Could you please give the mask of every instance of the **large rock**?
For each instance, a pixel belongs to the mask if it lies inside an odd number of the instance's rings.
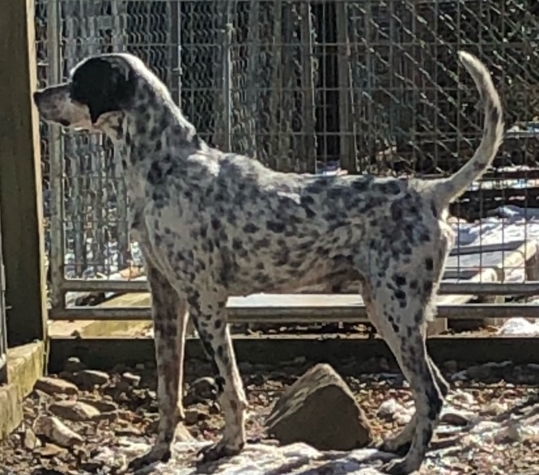
[[[372,440],[371,429],[361,409],[348,386],[330,365],[320,364],[312,368],[287,389],[275,405],[266,421],[268,432],[282,443],[287,444],[298,442],[304,442],[320,450],[349,450],[364,446]]]

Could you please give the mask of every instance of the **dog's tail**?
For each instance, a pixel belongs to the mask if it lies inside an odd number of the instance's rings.
[[[459,58],[472,77],[483,101],[485,114],[483,134],[480,144],[473,156],[463,167],[450,177],[440,180],[433,186],[433,197],[439,209],[445,208],[450,202],[464,192],[489,166],[493,160],[503,139],[503,131],[502,108],[500,98],[495,88],[490,74],[485,66],[478,58],[464,51],[458,51]]]

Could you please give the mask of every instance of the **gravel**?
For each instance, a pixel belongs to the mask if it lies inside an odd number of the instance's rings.
[[[24,422],[8,439],[0,443],[0,473],[51,474],[117,473],[125,461],[114,451],[128,440],[133,441],[133,456],[151,443],[158,419],[156,397],[155,370],[147,365],[129,369],[123,366],[99,375],[99,384],[91,385],[84,382],[76,389],[48,378],[40,387],[48,392],[37,389],[24,401]],[[453,369],[445,374],[452,382],[452,390],[444,410],[444,416],[433,440],[431,448],[420,474],[530,474],[539,472],[539,372],[536,365],[515,366],[509,362],[502,365],[468,365],[469,371],[448,361],[443,367]],[[385,362],[368,360],[362,364],[353,361],[344,362],[339,371],[349,385],[367,417],[377,440],[403,426],[413,405],[410,393],[401,375]],[[250,405],[247,420],[247,433],[250,442],[271,443],[265,432],[264,421],[272,406],[284,389],[314,364],[301,357],[277,368],[266,365],[241,364],[241,369]],[[189,361],[187,367],[186,427],[197,443],[217,439],[223,422],[211,383],[209,362]],[[46,418],[58,418],[62,424],[53,423],[55,429],[66,427],[74,444],[60,444],[61,436],[55,441],[42,427],[52,423]],[[95,409],[80,417],[62,418],[57,407],[72,407],[70,401],[79,401]],[[71,360],[73,373],[82,369]],[[383,366],[384,372],[372,370]],[[72,432],[81,437],[73,439]]]

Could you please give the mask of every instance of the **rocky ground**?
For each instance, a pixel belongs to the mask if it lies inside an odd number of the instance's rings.
[[[77,359],[70,359],[63,372],[40,381],[24,405],[25,422],[10,438],[0,444],[0,473],[41,474],[121,473],[130,457],[146,450],[154,432],[157,416],[154,369],[140,365],[134,368],[118,367],[109,372],[87,370]],[[515,366],[509,362],[459,368],[455,362],[447,362],[443,369],[453,388],[442,417],[442,421],[420,474],[539,474],[539,365]],[[187,370],[186,416],[185,425],[193,440],[176,444],[173,461],[155,468],[156,473],[201,473],[288,474],[379,473],[380,463],[368,459],[374,451],[357,450],[349,453],[320,451],[303,444],[293,444],[281,449],[267,434],[265,420],[275,402],[287,387],[313,365],[301,357],[283,366],[240,364],[250,404],[247,427],[250,442],[242,457],[236,457],[218,466],[195,466],[195,452],[204,442],[217,439],[222,420],[216,401],[209,363],[190,360]],[[370,360],[359,365],[354,361],[344,362],[338,369],[367,417],[373,435],[377,439],[403,426],[410,417],[412,404],[409,392],[399,372],[386,361]],[[338,411],[338,407],[329,407],[327,411]]]

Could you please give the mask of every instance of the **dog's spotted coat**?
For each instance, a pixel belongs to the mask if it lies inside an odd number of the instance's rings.
[[[142,245],[152,297],[158,377],[159,423],[157,440],[149,453],[131,462],[133,469],[169,457],[174,431],[182,411],[178,395],[182,385],[183,348],[187,315],[193,319],[201,339],[220,376],[220,401],[226,423],[222,439],[203,452],[207,460],[238,453],[245,443],[245,397],[230,338],[225,307],[228,296],[265,292],[286,292],[316,284],[332,292],[350,280],[359,280],[371,321],[389,345],[409,383],[415,399],[416,414],[400,434],[384,443],[384,449],[404,454],[404,458],[391,461],[385,468],[389,473],[408,473],[419,468],[436,426],[448,386],[427,354],[425,343],[425,323],[432,315],[434,298],[454,235],[445,220],[447,205],[489,166],[501,142],[503,125],[500,101],[487,69],[475,57],[461,51],[460,58],[472,76],[483,98],[486,116],[483,139],[472,159],[450,178],[430,181],[358,176],[330,177],[279,173],[268,169],[253,159],[231,153],[223,153],[206,145],[178,109],[164,85],[135,57],[123,53],[91,57],[81,62],[73,71],[69,82],[34,93],[42,117],[67,126],[105,132],[119,149],[128,189],[133,236]]]

